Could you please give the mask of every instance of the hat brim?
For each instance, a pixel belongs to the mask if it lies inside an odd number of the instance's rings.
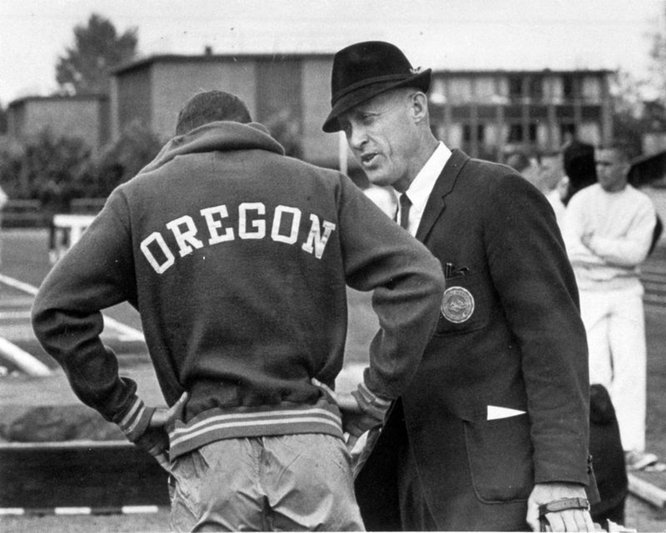
[[[403,80],[388,82],[370,83],[351,92],[341,97],[333,106],[322,128],[324,132],[330,133],[338,131],[342,129],[338,121],[338,117],[343,113],[364,102],[378,95],[397,88],[406,87],[414,87],[419,89],[425,93],[429,90],[431,79],[431,68]]]

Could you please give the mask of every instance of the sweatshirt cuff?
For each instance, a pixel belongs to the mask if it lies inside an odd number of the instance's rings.
[[[125,435],[131,442],[135,442],[144,434],[148,427],[155,408],[147,407],[141,399],[135,396],[134,400],[131,406],[124,416],[120,420],[116,422]]]
[[[358,386],[357,390],[352,392],[361,410],[366,414],[374,418],[383,422],[386,413],[391,405],[391,400],[385,399],[375,394],[366,386],[364,382],[360,382]]]

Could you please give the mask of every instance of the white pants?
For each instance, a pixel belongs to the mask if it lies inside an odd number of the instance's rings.
[[[642,284],[638,283],[628,289],[600,291],[580,291],[581,313],[586,330],[589,350],[590,384],[602,384],[609,392],[615,408],[624,451],[632,450],[645,451],[646,399],[646,367],[647,363],[644,314],[642,298],[643,292]]]

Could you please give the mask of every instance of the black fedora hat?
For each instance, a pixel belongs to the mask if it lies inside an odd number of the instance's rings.
[[[351,45],[337,52],[334,57],[331,79],[331,103],[332,109],[322,128],[326,132],[334,132],[341,129],[337,119],[339,115],[381,93],[400,87],[415,87],[427,93],[430,85],[431,69],[420,71],[414,69],[401,50],[392,44],[380,41],[368,41]]]

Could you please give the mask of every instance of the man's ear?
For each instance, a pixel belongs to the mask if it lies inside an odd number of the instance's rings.
[[[428,103],[426,94],[422,92],[418,91],[419,92],[413,92],[410,96],[410,101],[411,109],[414,120],[418,123],[422,121],[427,119],[428,115]]]

